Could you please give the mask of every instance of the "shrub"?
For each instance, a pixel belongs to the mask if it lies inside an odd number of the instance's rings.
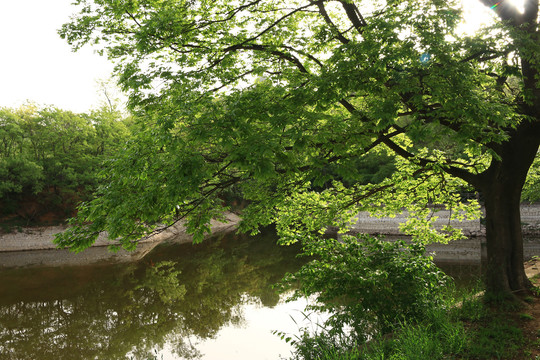
[[[283,279],[286,287],[298,285],[292,299],[304,296],[314,296],[318,302],[309,306],[307,310],[328,311],[331,315],[325,323],[329,336],[340,335],[346,329],[350,338],[360,343],[373,336],[389,333],[402,322],[415,323],[427,317],[432,309],[442,306],[441,288],[449,278],[435,266],[431,257],[425,256],[424,246],[417,244],[407,244],[401,241],[389,242],[365,235],[359,236],[344,236],[340,241],[333,239],[321,239],[304,245],[304,253],[316,258],[303,267],[295,274],[290,274]]]

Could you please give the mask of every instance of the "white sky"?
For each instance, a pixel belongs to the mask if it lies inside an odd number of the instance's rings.
[[[58,36],[57,31],[73,12],[71,4],[72,0],[0,0],[0,107],[16,107],[28,100],[44,105],[53,105],[63,109],[79,112],[84,112],[99,104],[97,80],[109,78],[113,67],[105,58],[93,53],[93,49],[85,48],[74,54],[66,41]]]
[[[85,48],[74,54],[67,43],[57,35],[57,31],[74,10],[70,5],[73,0],[0,0],[0,107],[17,107],[29,100],[40,105],[53,105],[63,109],[79,112],[84,112],[99,105],[100,98],[96,81],[109,79],[113,66],[105,58],[98,55],[90,48]],[[469,23],[488,22],[490,10],[480,4],[478,0],[463,0]],[[519,3],[524,0],[505,0],[510,2]]]

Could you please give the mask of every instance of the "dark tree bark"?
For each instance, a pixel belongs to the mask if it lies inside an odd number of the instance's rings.
[[[525,274],[524,267],[523,244],[519,209],[520,205],[519,196],[515,195],[516,191],[508,188],[517,186],[513,184],[507,185],[496,183],[484,191],[486,215],[487,256],[486,271],[486,286],[488,293],[499,294],[525,290],[530,287],[530,283]]]
[[[523,244],[520,211],[521,192],[529,169],[538,151],[538,123],[522,123],[512,136],[510,141],[502,144],[500,152],[501,159],[493,162],[488,170],[482,174],[477,187],[483,193],[485,201],[486,220],[487,256],[486,282],[487,292],[493,294],[509,294],[527,290],[532,286],[525,273],[524,266]]]

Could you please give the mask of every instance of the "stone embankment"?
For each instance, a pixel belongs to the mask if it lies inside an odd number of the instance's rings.
[[[435,256],[435,260],[442,262],[477,262],[486,257],[485,228],[480,219],[463,221],[450,220],[450,210],[434,210],[433,216],[437,217],[434,226],[439,229],[446,225],[450,225],[461,229],[468,239],[453,241],[448,244],[432,244],[427,247],[427,251]],[[371,218],[367,212],[360,212],[352,231],[358,233],[366,233],[374,235],[384,235],[390,240],[404,237],[399,228],[400,223],[406,222],[408,213],[405,211],[393,218]],[[524,236],[524,254],[526,259],[536,256],[540,256],[540,204],[521,204],[521,217]]]
[[[391,218],[380,218],[370,217],[368,212],[360,212],[358,216],[358,220],[354,226],[352,231],[372,234],[393,235],[402,235],[399,229],[399,224],[407,221],[408,213],[405,211],[395,217]],[[472,237],[477,236],[485,236],[485,228],[482,224],[480,219],[462,221],[450,220],[451,212],[447,210],[440,210],[434,209],[433,217],[437,217],[434,226],[439,229],[447,225],[462,229],[464,235]],[[521,218],[523,229],[525,235],[540,235],[540,204],[521,204]]]

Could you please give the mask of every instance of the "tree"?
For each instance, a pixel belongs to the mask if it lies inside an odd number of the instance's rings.
[[[524,272],[519,207],[521,190],[540,143],[540,120],[538,0],[526,0],[523,14],[510,3],[480,0],[500,17],[498,22],[474,34],[461,34],[456,30],[462,15],[455,2],[437,0],[360,2],[352,0],[229,1],[185,0],[98,1],[78,0],[79,12],[59,33],[76,49],[94,43],[115,62],[122,89],[129,93],[129,106],[141,119],[139,136],[125,153],[119,154],[97,199],[81,206],[77,226],[56,240],[59,245],[80,250],[90,245],[102,229],[130,248],[158,222],[172,223],[183,216],[198,240],[208,228],[209,219],[225,210],[218,194],[235,183],[252,203],[243,213],[242,230],[256,230],[258,226],[275,222],[283,242],[313,239],[330,224],[345,230],[358,210],[367,209],[378,215],[390,215],[408,207],[412,216],[403,229],[423,241],[461,236],[449,227],[441,234],[428,227],[434,219],[428,205],[443,204],[454,210],[455,217],[479,216],[476,202],[460,203],[458,191],[470,187],[482,193],[485,200],[488,256],[487,291],[508,294],[531,287]],[[322,191],[313,190],[333,180],[332,173],[345,173],[367,154],[387,151],[396,156],[396,173],[377,184],[342,184],[336,180]]]
[[[119,148],[129,138],[128,119],[123,119],[119,112],[111,111],[109,107],[94,111],[90,114],[78,114],[54,108],[40,108],[30,103],[18,109],[0,108],[0,200],[2,204],[0,215],[12,215],[16,212],[21,212],[28,217],[39,215],[20,210],[29,204],[19,205],[25,199],[38,204],[41,211],[57,211],[71,214],[78,199],[87,197],[99,183],[99,172],[105,159]]]

